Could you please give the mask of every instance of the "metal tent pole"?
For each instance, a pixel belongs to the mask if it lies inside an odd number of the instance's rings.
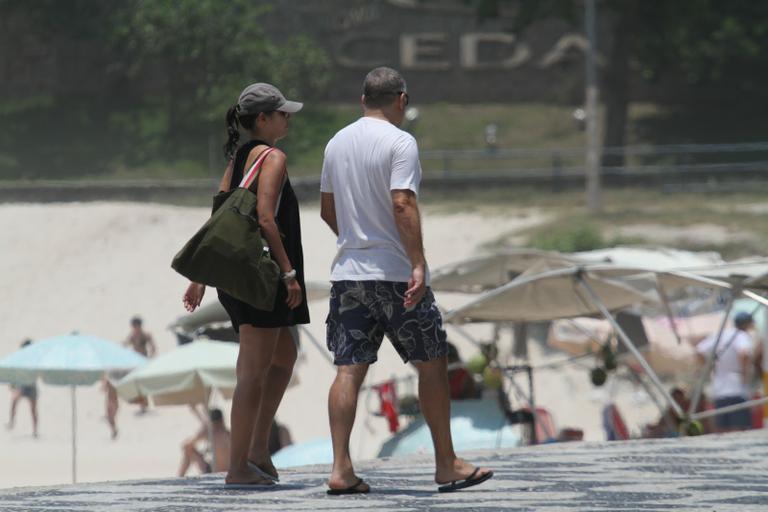
[[[672,424],[663,405],[655,395],[650,387],[633,369],[628,367],[629,374],[645,391],[654,403],[661,413],[661,417],[665,424],[671,431],[676,430],[676,426]]]
[[[656,288],[661,300],[663,306],[670,322],[670,326],[677,341],[678,345],[682,344],[682,339],[677,329],[673,312],[667,296],[662,284],[656,277],[655,282]]]
[[[768,403],[768,397],[764,397],[741,403],[714,409],[704,411],[692,414],[691,419],[701,419],[744,409],[750,409],[753,407]]]
[[[635,357],[648,376],[651,381],[656,387],[670,406],[680,418],[684,418],[686,414],[672,397],[655,372],[624,331],[607,308],[605,306],[594,291],[584,279],[581,275],[576,275],[578,283],[587,294],[592,302],[598,309],[606,320],[611,324],[619,339],[625,346]]]

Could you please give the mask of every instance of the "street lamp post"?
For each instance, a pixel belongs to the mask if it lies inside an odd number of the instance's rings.
[[[599,213],[601,209],[601,185],[597,122],[598,87],[596,77],[595,59],[596,45],[596,0],[585,0],[585,21],[588,44],[586,55],[586,164],[585,168],[587,205],[588,212],[593,215]]]

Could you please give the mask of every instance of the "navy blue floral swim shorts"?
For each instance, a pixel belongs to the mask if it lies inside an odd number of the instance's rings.
[[[377,359],[377,353],[385,333],[404,362],[413,361],[427,361],[437,359],[447,354],[447,343],[441,314],[429,287],[421,303],[407,311],[403,304],[407,283],[387,281],[337,281],[332,283],[330,298],[330,309],[327,320],[327,346],[334,354],[334,364],[339,365],[374,363]]]

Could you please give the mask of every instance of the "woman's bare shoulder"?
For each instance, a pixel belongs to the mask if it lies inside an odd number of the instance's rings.
[[[274,148],[266,157],[264,161],[264,165],[269,168],[277,168],[281,169],[285,167],[287,160],[287,155],[282,151],[280,149]]]

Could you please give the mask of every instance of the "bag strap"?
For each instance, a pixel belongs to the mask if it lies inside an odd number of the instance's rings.
[[[269,147],[261,153],[241,182],[239,187],[250,189],[251,185],[257,180],[260,174],[263,162],[268,154],[272,152],[275,148]],[[277,199],[275,210],[275,218],[279,210],[279,209],[285,184],[287,180],[287,173],[284,177],[280,188],[280,192]]]
[[[263,151],[258,157],[249,170],[244,176],[242,180],[239,185],[239,187],[244,188],[250,188],[254,181],[257,180],[258,176],[260,173],[262,165],[265,159],[275,148],[270,147]]]
[[[718,360],[721,356],[725,354],[734,342],[736,338],[739,334],[739,330],[736,330],[731,336],[725,346],[720,350],[720,347],[717,348],[719,349],[714,355],[714,361]]]

